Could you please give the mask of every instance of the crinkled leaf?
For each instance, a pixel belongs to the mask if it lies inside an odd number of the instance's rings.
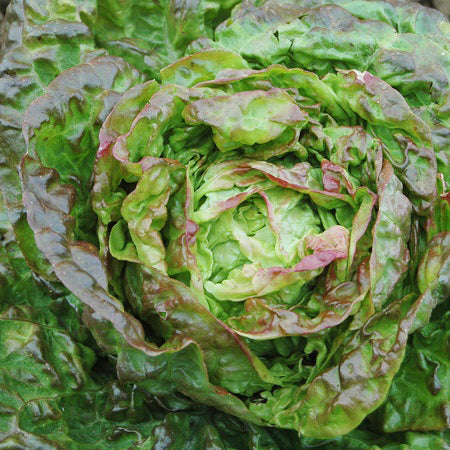
[[[310,385],[303,388],[287,387],[268,395],[266,405],[252,405],[252,411],[263,416],[271,415],[273,422],[282,427],[296,427],[301,435],[323,439],[344,434],[359,425],[366,415],[380,406],[388,392],[393,378],[399,368],[404,356],[409,331],[413,323],[415,315],[422,301],[420,297],[414,304],[409,296],[389,305],[386,309],[375,315],[344,345],[340,358],[337,363],[332,365],[315,378]]]
[[[63,183],[69,182],[77,189],[77,202],[72,213],[78,217],[77,233],[85,238],[92,240],[88,233],[92,228],[92,210],[87,200],[90,194],[90,179],[96,151],[100,126],[120,96],[120,91],[124,91],[139,80],[139,74],[122,60],[115,57],[100,57],[87,64],[77,66],[64,72],[48,86],[46,95],[33,102],[24,115],[23,131],[26,141],[28,153],[42,159],[45,166],[57,169]]]
[[[392,167],[389,163],[385,162],[379,176],[379,205],[377,219],[373,229],[373,247],[370,260],[371,296],[374,305],[378,309],[388,300],[394,288],[408,268],[409,252],[407,245],[410,229],[411,204],[402,192],[402,185],[393,172]]]
[[[27,106],[46,90],[46,86],[63,70],[98,56],[99,52],[94,50],[93,35],[84,20],[88,23],[93,20],[95,9],[92,1],[73,2],[35,2],[27,3],[25,8],[24,2],[18,0],[11,3],[5,21],[5,42],[2,50],[9,51],[4,54],[0,63],[0,164],[1,188],[4,194],[10,220],[13,225],[18,242],[29,264],[40,274],[47,278],[52,278],[50,265],[42,257],[34,242],[34,237],[26,221],[21,194],[20,180],[17,172],[20,159],[25,152],[25,144],[21,133],[23,113]]]
[[[305,115],[286,92],[278,89],[271,89],[266,92],[257,90],[239,93],[229,96],[220,96],[210,99],[197,100],[186,107],[183,112],[183,117],[187,123],[195,125],[202,123],[211,126],[216,133],[215,138],[216,145],[223,151],[240,144],[252,145],[256,143],[263,144],[276,138],[289,126],[302,125],[306,119]]]
[[[449,352],[448,342],[449,338],[448,321],[448,312],[442,316],[441,320],[431,322],[420,330],[413,334],[411,344],[407,348],[405,358],[399,371],[394,379],[386,401],[378,415],[383,425],[383,429],[388,432],[407,430],[443,430],[449,427],[450,419],[448,408],[449,391],[448,382],[450,375],[450,366],[447,356]]]
[[[187,56],[165,67],[161,71],[161,79],[163,84],[177,84],[190,87],[200,82],[213,79],[217,73],[224,69],[245,69],[249,67],[246,61],[238,54],[230,51],[219,49],[210,49]]]
[[[196,38],[212,36],[214,28],[239,0],[213,1],[197,0],[188,2],[163,0],[156,2],[148,2],[144,0],[132,0],[125,5],[119,0],[101,0],[98,5],[97,19],[93,28],[100,45],[105,48],[112,54],[122,57],[151,77],[157,75],[160,69],[183,56],[188,44]]]

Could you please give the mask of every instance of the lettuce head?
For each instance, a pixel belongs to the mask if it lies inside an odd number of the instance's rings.
[[[450,296],[450,218],[449,173],[450,25],[443,14],[416,4],[385,0],[141,1],[11,1],[3,23],[0,69],[0,173],[3,196],[0,212],[0,443],[7,448],[275,448],[444,448],[448,443],[449,410],[448,303]]]

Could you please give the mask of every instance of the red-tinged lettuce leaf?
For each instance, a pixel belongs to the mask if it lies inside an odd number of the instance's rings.
[[[101,252],[105,259],[108,246],[116,258],[131,261],[144,261],[149,268],[158,267],[163,270],[167,270],[165,260],[166,250],[159,234],[172,207],[176,208],[181,205],[176,198],[183,203],[186,196],[187,171],[185,166],[172,159],[145,156],[140,162],[141,153],[154,153],[158,157],[163,150],[161,143],[167,128],[178,121],[184,105],[190,98],[197,99],[203,95],[203,90],[192,90],[174,85],[169,85],[156,92],[158,85],[154,82],[145,86],[137,87],[124,95],[108,118],[100,134],[100,146],[94,170],[93,203],[94,209],[101,219],[100,236]],[[128,195],[120,185],[123,179],[139,180],[135,190]],[[112,228],[110,237],[105,228],[108,224],[121,220]],[[129,132],[117,138],[127,123],[131,128]],[[174,228],[183,228],[183,224],[177,222]],[[129,102],[136,102],[132,109],[128,107]],[[169,254],[174,254],[173,249],[169,248]],[[155,126],[147,126],[154,121]],[[131,232],[131,242],[127,239]],[[188,161],[191,155],[186,154]],[[136,104],[141,105],[136,110]]]
[[[128,130],[135,117],[158,87],[158,83],[152,80],[133,87],[121,96],[106,119],[103,123],[99,133],[99,146],[94,167],[92,195],[92,205],[100,220],[98,226],[99,252],[103,262],[109,271],[113,270],[108,260],[108,238],[105,225],[109,223],[113,215],[115,220],[120,218],[118,211],[124,196],[124,192],[110,193],[111,186],[116,188],[121,179],[118,161],[112,157],[110,146],[114,139]],[[117,283],[113,283],[110,276],[110,281],[118,289]]]
[[[260,70],[224,70],[216,74],[216,78],[209,81],[205,81],[198,83],[197,87],[208,87],[217,88],[230,86],[236,91],[242,91],[261,88],[267,89],[267,79],[272,86],[290,91],[295,96],[296,92],[291,89],[296,88],[301,97],[297,97],[300,102],[300,106],[317,107],[317,102],[337,120],[353,120],[354,114],[350,111],[346,111],[340,104],[340,100],[330,86],[322,81],[314,72],[310,72],[299,68],[288,68],[282,65],[273,64],[268,67]]]
[[[306,393],[305,399],[307,414],[306,418],[300,420],[300,433],[317,437],[329,435],[343,434],[342,426],[347,430],[353,429],[370,412],[376,409],[383,401],[403,359],[409,332],[412,326],[417,310],[421,307],[422,297],[412,303],[411,298],[406,298],[390,305],[380,314],[373,316],[344,348],[344,353],[338,365],[327,370],[312,382]]]
[[[168,213],[168,201],[171,196],[185,178],[185,168],[176,161],[163,160],[155,158],[153,163],[148,162],[142,175],[134,190],[123,200],[120,211],[124,221],[127,225],[126,229],[135,245],[135,256],[131,261],[139,261],[148,267],[157,269],[166,272],[167,268],[165,260],[166,252],[160,232],[166,222]],[[112,256],[122,260],[121,256],[117,251],[116,242],[118,235],[115,231],[116,224],[111,231],[110,242],[109,246]],[[120,241],[127,242],[124,237]],[[119,226],[123,222],[118,222]]]
[[[187,134],[180,144],[164,146],[164,142],[166,131],[173,127],[180,125],[181,113],[187,103],[215,94],[209,90],[205,89],[186,88],[178,85],[167,85],[153,93],[148,102],[136,116],[128,132],[118,137],[114,142],[111,149],[114,156],[123,166],[123,177],[133,179],[142,175],[146,162],[146,157],[150,157],[149,162],[153,158],[166,157],[179,160],[186,164],[193,158],[194,162],[199,156],[203,156],[204,152],[200,151],[198,156],[195,147],[191,154],[190,152],[178,153],[181,149],[186,150],[183,144],[189,145],[189,134]],[[208,145],[206,150],[210,150],[212,145]]]
[[[414,333],[410,344],[407,348],[405,358],[400,369],[393,382],[385,403],[376,414],[376,416],[384,431],[388,432],[408,430],[446,430],[450,425],[450,418],[448,408],[449,391],[448,380],[450,376],[450,365],[448,360],[450,331],[448,327],[448,312],[436,310],[436,313],[443,315]]]
[[[373,246],[370,261],[371,297],[376,309],[380,309],[389,299],[396,285],[401,281],[403,274],[407,271],[410,257],[408,245],[411,223],[411,204],[406,196],[402,192],[402,185],[396,176],[389,162],[385,160],[378,179],[378,189],[379,197],[377,218],[372,232],[373,236]]]
[[[383,141],[383,153],[396,170],[397,175],[411,194],[411,199],[416,205],[419,211],[429,208],[436,197],[436,184],[429,181],[436,179],[437,172],[436,165],[436,158],[431,142],[431,131],[427,124],[412,112],[405,99],[387,83],[367,72],[348,71],[340,73],[337,77],[329,76],[327,79],[341,95],[346,94],[345,100],[349,108],[369,123],[373,128],[373,133]]]
[[[126,90],[141,79],[138,72],[118,57],[100,57],[87,64],[80,65],[64,72],[48,86],[47,93],[32,103],[24,115],[23,130],[29,154],[42,160],[44,165],[57,170],[63,183],[69,182],[75,187],[77,194],[77,202],[72,212],[77,218],[77,235],[92,242],[92,211],[89,201],[91,185],[90,181],[95,154],[95,150],[98,146],[98,134],[101,125],[120,96],[120,92]]]
[[[339,285],[335,288],[322,294],[321,303],[321,312],[316,316],[311,318],[299,309],[292,308],[288,310],[269,306],[261,299],[255,298],[246,301],[244,313],[239,317],[231,317],[227,322],[235,331],[241,335],[254,339],[271,339],[284,336],[309,335],[340,324],[350,315],[353,307],[363,300],[366,294],[356,283],[348,282]]]
[[[198,343],[202,350],[209,377],[211,381],[234,393],[249,396],[278,382],[270,375],[266,368],[251,352],[241,339],[228,327],[212,315],[205,307],[200,304],[187,286],[180,282],[172,279],[156,270],[150,270],[137,265],[128,265],[126,271],[126,288],[127,296],[137,316],[142,318],[152,325],[162,330],[161,335],[168,341],[184,336]],[[156,326],[156,315],[160,316],[160,323]]]
[[[223,151],[244,145],[262,144],[273,140],[283,133],[288,126],[300,126],[304,124],[307,118],[290,96],[283,90],[273,88],[267,91],[256,90],[234,94],[229,96],[220,96],[210,99],[201,99],[189,104],[183,111],[183,117],[187,124],[193,125],[204,124],[211,126],[214,132],[214,140],[219,149]]]
[[[315,203],[327,209],[334,209],[342,206],[346,203],[353,204],[351,195],[347,193],[339,193],[332,191],[328,191],[324,189],[320,182],[318,183],[311,174],[312,173],[311,166],[307,163],[300,163],[290,168],[287,168],[270,163],[261,161],[252,161],[248,163],[250,167],[259,171],[265,175],[272,181],[282,187],[294,190],[303,193],[308,194]]]
[[[239,54],[223,49],[208,49],[185,57],[163,68],[160,73],[162,84],[175,84],[190,87],[200,82],[213,79],[222,69],[249,69],[248,63]]]
[[[119,170],[119,163],[112,155],[110,146],[118,136],[127,132],[135,118],[145,105],[154,92],[158,89],[158,83],[153,80],[148,82],[135,86],[122,95],[113,108],[111,112],[103,123],[99,133],[99,148],[97,153],[94,171],[94,185],[92,189],[93,203],[93,208],[99,216],[102,224],[107,224],[111,220],[109,217],[120,205],[121,201],[124,197],[123,193],[119,193],[109,199],[109,189],[115,189],[119,184],[122,177]]]
[[[168,244],[166,257],[168,266],[168,273],[172,276],[182,277],[187,275],[186,270],[190,279],[190,286],[192,291],[196,298],[204,306],[208,306],[204,296],[202,276],[198,267],[197,260],[196,234],[198,230],[198,226],[192,219],[194,208],[194,192],[193,185],[189,169],[186,172],[186,179],[184,184],[170,201],[168,206],[171,216],[169,229],[166,232],[166,236],[170,236],[171,242]]]
[[[426,123],[413,113],[410,107],[402,95],[397,91],[389,86],[389,84],[379,78],[374,76],[368,72],[353,71],[340,71],[337,76],[330,75],[325,78],[325,81],[338,90],[343,89],[342,93],[346,92],[354,94],[344,100],[353,111],[372,125],[380,125],[390,129],[397,129],[405,132],[411,137],[424,140],[425,145],[430,138],[430,130]],[[394,160],[401,159],[393,157]]]
[[[363,163],[371,149],[376,146],[376,142],[369,133],[366,132],[362,126],[331,126],[322,128],[315,127],[314,132],[318,139],[316,144],[318,151],[328,150],[328,159],[333,163],[347,169],[351,169],[358,166]]]
[[[345,434],[359,425],[366,416],[380,406],[384,400],[403,359],[409,332],[413,324],[415,316],[423,300],[423,296],[416,300],[409,296],[390,304],[387,308],[371,317],[367,322],[342,348],[337,362],[315,377],[309,385],[297,388],[293,386],[282,388],[266,395],[267,403],[259,405],[253,403],[250,408],[262,417],[271,417],[271,422],[281,427],[295,428],[304,436],[324,439]]]
[[[129,230],[121,212],[132,217],[133,204],[150,217],[151,211],[147,212],[137,203],[129,200],[137,195],[137,190],[128,201],[128,206],[122,209],[122,203],[127,193],[119,186],[123,178],[135,174],[145,174],[141,182],[142,186],[156,174],[155,170],[174,170],[179,173],[172,183],[172,188],[176,190],[170,200],[164,192],[166,185],[163,179],[158,181],[158,195],[153,195],[153,205],[157,198],[164,210],[169,209],[170,215],[176,215],[176,211],[188,208],[190,189],[186,190],[188,179],[184,185],[181,181],[186,177],[184,169],[180,172],[182,166],[174,161],[148,157],[144,159],[142,165],[129,162],[127,148],[122,145],[122,138],[115,142],[117,137],[129,129],[137,116],[136,136],[145,140],[149,138],[139,131],[139,119],[145,124],[148,117],[159,117],[159,127],[161,133],[166,126],[165,121],[172,121],[173,109],[164,107],[167,93],[170,99],[176,99],[177,89],[170,87],[162,91],[156,102],[146,104],[159,87],[156,82],[149,82],[143,85],[139,85],[127,92],[118,102],[105,122],[100,132],[100,145],[94,170],[93,206],[100,219],[99,231],[100,253],[104,262],[108,264],[109,270],[113,270],[114,262],[110,260],[108,251],[112,251],[118,260],[139,261],[136,246],[145,245],[146,238],[134,233],[133,242],[128,240]],[[175,233],[177,237],[167,248],[167,257],[171,262],[171,267],[182,267],[183,272],[188,266],[192,268],[188,263],[190,251],[185,252],[184,235],[188,232],[190,221],[185,221],[183,211],[180,220],[175,221]],[[157,244],[153,257],[166,255],[166,250],[155,233],[152,241]],[[107,229],[108,223],[118,221],[112,231],[110,236]],[[152,138],[159,140],[158,132],[151,133],[150,142]],[[120,291],[112,275],[109,280]],[[145,189],[139,188],[145,202]],[[175,111],[181,111],[180,105],[174,104]],[[186,95],[185,91],[180,91],[181,96]],[[156,211],[157,215],[161,216],[161,211]],[[147,258],[150,268],[152,263]],[[145,220],[141,224],[146,227]],[[165,262],[160,259],[163,267]],[[196,276],[193,271],[192,278]],[[140,248],[140,253],[144,254]]]
[[[93,20],[94,6],[91,1],[73,2],[75,1],[46,3],[38,2],[25,3],[20,0],[11,2],[5,21],[5,42],[2,51],[7,51],[2,57],[0,64],[0,169],[1,185],[10,219],[15,231],[16,238],[30,266],[44,278],[54,278],[51,268],[35,245],[33,234],[26,221],[21,192],[20,181],[17,171],[20,160],[25,152],[25,143],[22,136],[22,120],[25,109],[31,102],[46,91],[46,86],[63,70],[91,59],[99,55],[99,51],[94,49],[94,39],[87,23]]]
[[[418,269],[418,275],[417,282],[421,294],[431,287],[438,286],[440,300],[445,300],[448,294],[450,269],[449,263],[450,255],[450,232],[441,232],[433,237],[427,246],[427,250],[422,260]]]
[[[367,232],[372,218],[372,213],[378,197],[368,189],[363,186],[356,191],[354,196],[356,201],[359,205],[359,208],[352,221],[352,230],[350,238],[347,268],[347,277],[352,271],[352,265],[354,264],[360,242]]]

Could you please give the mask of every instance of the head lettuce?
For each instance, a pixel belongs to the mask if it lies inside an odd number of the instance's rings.
[[[152,13],[143,6],[141,17],[135,19],[116,5],[108,17],[103,4],[94,20],[79,16],[96,38],[93,42],[117,56],[90,54],[83,63],[62,72],[26,110],[22,123],[27,153],[20,166],[24,203],[37,248],[21,248],[27,258],[45,265],[38,273],[50,287],[68,290],[91,341],[83,345],[94,348],[83,373],[93,373],[95,355],[107,355],[111,380],[123,389],[122,402],[129,403],[129,389],[138,391],[143,407],[138,420],[152,445],[164,434],[187,423],[183,411],[196,412],[190,426],[202,427],[209,407],[245,421],[250,429],[246,445],[219,428],[212,417],[208,435],[225,445],[287,448],[281,434],[265,432],[261,426],[294,430],[301,436],[301,445],[315,445],[325,438],[345,448],[373,443],[376,430],[392,433],[374,444],[445,440],[438,432],[446,427],[445,392],[445,360],[426,351],[431,342],[443,343],[442,310],[448,297],[448,196],[446,189],[445,100],[448,96],[446,21],[439,15],[422,8],[384,2],[336,2],[269,2],[243,2],[212,32],[233,5],[178,8],[161,2]],[[417,411],[399,408],[402,397],[427,408],[429,420],[424,422]],[[419,61],[424,43],[438,62],[425,68]],[[172,33],[185,21],[200,24],[191,35]],[[148,409],[173,411],[163,421],[148,417]],[[426,355],[426,371],[415,366],[415,355]],[[204,445],[184,434],[182,446]],[[431,394],[426,389],[433,375],[436,387]],[[102,35],[106,20],[115,24]],[[15,222],[16,236],[26,231]],[[141,34],[144,24],[155,34]],[[159,13],[162,21],[145,21]],[[423,429],[437,432],[422,436]],[[173,29],[172,16],[180,23]]]

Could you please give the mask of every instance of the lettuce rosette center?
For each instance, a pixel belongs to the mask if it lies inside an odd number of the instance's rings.
[[[198,302],[238,333],[254,340],[310,334],[341,323],[364,297],[367,290],[366,284],[358,280],[359,266],[367,264],[368,243],[358,244],[372,217],[372,209],[376,196],[348,171],[332,162],[335,153],[317,152],[317,135],[326,131],[321,122],[332,120],[329,113],[339,108],[335,103],[321,111],[314,97],[304,95],[304,84],[311,81],[309,72],[276,66],[259,71],[217,68],[215,78],[208,74],[191,87],[173,83],[200,56],[192,55],[162,70],[163,85],[147,84],[140,95],[146,95],[143,106],[130,121],[130,129],[121,135],[116,124],[128,102],[126,94],[107,120],[100,133],[101,143],[95,168],[94,209],[99,214],[101,254],[114,257],[108,263],[116,274],[124,262],[137,263],[151,272],[156,270],[188,286]],[[359,128],[344,128],[338,138],[349,133],[364,133]],[[316,88],[331,89],[315,76]],[[119,294],[123,288],[116,283],[115,288]]]
[[[285,188],[267,178],[264,172],[252,168],[252,162],[245,163],[232,161],[219,166],[211,166],[205,174],[202,194],[207,188],[212,189],[200,197],[197,204],[201,202],[201,206],[194,212],[193,217],[199,227],[197,238],[198,265],[203,278],[205,291],[210,298],[223,301],[243,301],[252,297],[266,297],[269,304],[295,305],[301,297],[300,291],[303,285],[317,275],[325,265],[336,259],[347,257],[348,241],[348,230],[337,225],[322,233],[323,227],[318,216],[306,195],[292,189]],[[318,262],[319,258],[315,251],[321,252],[322,260]],[[234,184],[230,189],[229,180]]]

